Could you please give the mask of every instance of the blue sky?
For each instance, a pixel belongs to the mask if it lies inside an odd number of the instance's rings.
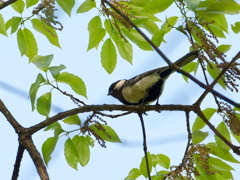
[[[89,13],[79,14],[72,13],[72,19],[59,12],[59,19],[64,26],[63,31],[58,33],[62,49],[53,46],[39,33],[34,34],[38,44],[40,55],[54,54],[54,60],[52,65],[58,65],[63,64],[67,67],[66,71],[77,75],[83,79],[87,87],[88,99],[76,96],[88,104],[120,104],[117,100],[107,95],[109,85],[119,79],[130,78],[141,73],[167,64],[154,52],[147,52],[139,50],[135,45],[134,48],[133,66],[119,57],[117,66],[115,71],[110,76],[101,66],[99,50],[94,49],[86,52],[88,39],[87,24],[90,19],[99,13],[95,10]],[[91,151],[91,158],[89,164],[85,167],[79,167],[78,171],[69,167],[64,159],[63,150],[65,137],[60,140],[53,154],[50,162],[48,168],[50,178],[59,180],[70,179],[112,179],[119,180],[124,179],[132,168],[138,167],[144,154],[142,148],[142,135],[140,123],[136,114],[132,114],[127,116],[115,119],[105,119],[108,123],[118,134],[123,143],[107,143],[106,149],[100,147],[96,142],[94,147]],[[31,112],[31,108],[30,101],[27,94],[30,86],[35,80],[39,71],[33,64],[29,64],[26,57],[21,58],[16,41],[16,33],[7,37],[0,35],[1,60],[0,65],[1,69],[0,74],[0,89],[1,99],[9,109],[13,115],[23,126],[28,127],[44,120],[44,117],[35,112]],[[144,117],[148,142],[148,150],[152,153],[159,153],[168,155],[171,159],[171,165],[179,165],[184,152],[187,139],[185,116],[183,112],[150,112]],[[162,104],[192,104],[204,90],[192,82],[186,83],[182,78],[180,74],[174,73],[166,83],[165,90],[159,101]],[[2,143],[0,172],[2,179],[10,179],[15,159],[18,144],[16,135],[13,129],[2,115],[0,114],[1,125],[0,130],[0,135]],[[188,52],[189,43],[185,37],[178,32],[171,33],[166,36],[167,44],[162,44],[161,49],[173,62]],[[39,179],[34,166],[27,152],[25,152],[20,171],[20,176],[19,180],[24,180],[28,179],[35,180]],[[66,110],[77,107],[72,101],[58,92],[54,90],[53,99],[53,104],[62,110]],[[239,51],[239,35],[234,35],[221,43],[233,44],[233,49],[227,54],[230,59]],[[34,141],[38,149],[41,150],[41,146],[45,139],[52,136],[52,132],[46,132],[40,131],[33,136]],[[222,90],[218,85],[216,89],[238,102],[240,101],[239,95]],[[5,22],[10,17],[17,14],[8,7],[1,12],[5,18]],[[203,108],[215,106],[211,104],[212,98],[210,94],[201,107]],[[51,87],[40,88],[39,95],[45,93]],[[163,22],[168,14],[162,13],[158,16]],[[12,92],[12,87],[5,86],[7,83],[23,93]],[[62,89],[74,94],[69,87],[62,85]],[[177,11],[172,8],[168,11],[172,14],[170,16],[177,15]],[[81,114],[80,117],[83,121],[89,114]],[[191,124],[197,116],[191,113]],[[197,78],[203,80],[201,73],[197,73]],[[31,23],[26,23],[24,26],[31,29]],[[212,122],[220,122],[216,115]],[[213,133],[210,133],[209,141],[213,141]],[[58,113],[53,110],[50,115]],[[239,169],[239,165],[234,167]],[[234,174],[239,176],[239,172]],[[25,17],[30,14],[24,14]],[[204,131],[208,131],[207,127]]]

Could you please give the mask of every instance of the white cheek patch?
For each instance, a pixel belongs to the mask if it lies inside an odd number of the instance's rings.
[[[125,84],[126,80],[121,80],[116,84],[114,89],[118,90]]]
[[[139,101],[147,96],[147,89],[152,86],[157,82],[158,82],[160,78],[158,74],[153,74],[143,78],[137,82],[137,83],[132,86],[127,87],[123,88],[122,93],[125,100],[131,103],[138,103]]]

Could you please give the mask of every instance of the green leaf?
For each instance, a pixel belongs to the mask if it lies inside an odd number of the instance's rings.
[[[217,47],[218,50],[224,53],[228,52],[231,48],[232,45],[221,45]]]
[[[147,168],[145,155],[142,159],[141,163],[140,164],[140,170],[142,175],[146,178],[148,177]],[[147,152],[148,162],[150,172],[151,174],[152,168],[152,163],[151,156],[149,152]]]
[[[36,79],[35,83],[32,84],[29,91],[30,98],[32,107],[32,112],[35,108],[35,101],[37,92],[40,86],[43,82],[47,82],[46,81],[43,76],[43,75],[39,73]]]
[[[39,0],[26,0],[26,7],[28,8],[38,3]]]
[[[30,58],[31,58],[37,54],[38,53],[38,49],[36,41],[34,37],[34,36],[31,31],[26,28],[24,29],[23,30],[19,29],[17,34],[18,46],[22,56],[25,55]]]
[[[132,63],[133,54],[132,45],[127,41],[121,37],[119,35],[111,26],[109,20],[105,20],[104,24],[106,29],[106,30],[112,39],[115,43],[115,44],[117,47],[118,51],[122,58],[126,60],[131,63]]]
[[[124,28],[122,29],[121,29],[124,35],[134,43],[140,48],[143,50],[153,50],[149,43],[134,29],[130,29],[132,30],[130,31],[125,28]]]
[[[12,8],[17,12],[21,14],[22,14],[22,13],[24,9],[25,4],[23,0],[18,0],[12,4],[11,5]]]
[[[78,115],[73,115],[71,116],[70,116],[64,119],[63,122],[70,125],[81,125],[81,123],[80,119]]]
[[[212,78],[214,79],[221,73],[221,69],[216,66],[216,64],[210,62],[209,61],[210,65],[208,63],[207,68],[207,69]],[[226,85],[222,79],[221,77],[218,81],[218,85],[219,83],[222,87],[222,88],[226,90]]]
[[[60,43],[59,45],[59,40],[56,32],[55,29],[54,29],[46,24],[44,21],[37,19],[32,19],[31,22],[34,29],[45,36],[51,44],[56,46],[60,48],[61,48]]]
[[[134,169],[131,169],[128,175],[124,180],[134,180],[138,178],[138,177],[142,175],[141,171],[137,168],[132,168]]]
[[[79,161],[78,154],[76,147],[72,140],[70,138],[68,139],[67,139],[64,145],[64,152],[65,158],[70,167],[71,167],[77,170],[77,165]]]
[[[230,133],[224,122],[222,122],[217,126],[216,130],[217,129],[219,133],[223,135],[229,142],[231,142]],[[218,136],[214,135],[217,146],[223,150],[224,151],[229,151],[230,149],[230,147],[223,142]]]
[[[31,61],[36,67],[45,72],[47,72],[50,65],[53,59],[54,55],[52,54],[50,55],[43,56],[39,55],[35,55],[31,60]]]
[[[11,34],[12,34],[17,31],[17,30],[19,26],[21,21],[22,21],[22,17],[18,17],[14,16],[13,18],[12,16],[11,23]]]
[[[90,35],[92,31],[98,28],[102,28],[102,24],[101,20],[99,16],[96,16],[94,17],[90,20],[88,24],[88,29]]]
[[[2,14],[0,14],[0,34],[2,34],[6,36],[8,36],[7,33],[6,28],[6,24],[5,26],[4,20]]]
[[[160,46],[163,41],[163,38],[165,34],[165,31],[164,31],[160,29],[158,30],[154,33],[154,34],[152,38],[152,42],[158,47]]]
[[[211,4],[207,7],[208,8],[204,11],[208,13],[225,14],[229,14],[231,15],[238,14],[240,10],[240,5],[234,1],[211,1]]]
[[[39,113],[40,114],[46,116],[47,118],[50,112],[51,107],[51,103],[52,97],[51,92],[48,92],[44,94],[38,98],[37,103],[37,110]]]
[[[200,130],[201,129],[206,125],[204,121],[198,116],[195,120],[195,121],[192,127],[192,131]],[[216,109],[212,108],[206,108],[206,109],[202,111],[202,112],[209,121],[213,115],[216,111]]]
[[[112,73],[116,66],[117,60],[117,55],[115,47],[110,38],[108,38],[104,43],[102,47],[101,54],[101,62],[104,69],[110,74]]]
[[[80,95],[85,97],[86,98],[87,98],[86,89],[86,87],[84,83],[81,78],[73,74],[67,72],[63,72],[61,73],[60,73],[57,81],[63,83],[67,84],[71,87],[74,92]]]
[[[163,154],[159,154],[157,155],[159,159],[159,160],[158,164],[166,169],[169,169],[170,165],[170,158],[167,156]]]
[[[25,49],[27,49],[26,44],[26,43],[23,33],[22,29],[18,29],[17,36],[18,46],[22,57],[24,54],[25,54],[27,50]]]
[[[87,51],[97,46],[104,37],[106,33],[106,30],[102,28],[97,28],[95,29],[89,34],[90,38],[89,36],[89,41]]]
[[[66,69],[66,66],[65,65],[61,65],[59,66],[55,66],[49,67],[49,70],[55,80],[57,80],[59,75],[62,70]]]
[[[240,31],[240,22],[235,22],[235,24],[233,25],[231,25],[231,27],[234,33],[238,34]]]
[[[73,6],[74,8],[75,0],[56,0],[58,4],[69,16],[70,17],[71,17],[71,13]]]
[[[104,124],[93,124],[88,127],[90,128],[98,135],[104,140],[111,142],[116,142],[121,143],[121,141],[116,133],[111,127]]]
[[[61,126],[60,123],[56,122],[53,123],[47,126],[44,130],[45,131],[54,130],[54,137],[57,138],[58,138],[61,133],[64,132],[64,131]]]
[[[75,135],[72,140],[75,145],[78,155],[78,159],[81,166],[83,166],[83,167],[87,165],[90,159],[90,155],[89,142],[87,137]]]
[[[142,10],[144,12],[151,13],[149,14],[154,14],[162,12],[166,10],[173,2],[173,0],[154,0],[150,1],[146,4]]]
[[[190,9],[194,11],[201,1],[202,0],[184,0],[189,8]]]
[[[205,146],[209,148],[208,152],[220,158],[229,162],[236,163],[240,163],[239,161],[235,159],[231,153],[229,152],[224,151],[217,146],[216,143],[209,143]]]
[[[77,10],[77,13],[83,13],[87,12],[93,8],[96,7],[96,2],[92,0],[85,0],[79,7]]]
[[[196,130],[197,131],[193,131],[192,136],[192,140],[193,144],[198,144],[204,140],[208,135],[208,132],[204,132]]]
[[[231,167],[231,166],[224,162],[220,159],[212,157],[211,156],[208,160],[209,165],[216,169],[224,171],[228,171],[233,170],[235,169]]]
[[[58,140],[58,138],[52,137],[49,138],[43,143],[42,148],[42,153],[45,164],[48,165],[48,164],[51,159],[51,155],[55,148]]]
[[[157,30],[159,30],[158,26],[157,25],[155,22],[149,19],[148,20],[141,24],[143,28],[147,30],[149,33],[153,35]]]
[[[170,31],[174,26],[177,22],[178,21],[178,17],[176,16],[172,16],[174,17],[167,18],[163,25],[161,27],[162,30],[166,32],[165,33],[171,32]]]
[[[93,138],[91,136],[87,135],[86,137],[87,137],[89,144],[91,147],[94,147],[94,142],[95,142]]]
[[[196,74],[199,64],[200,63],[195,62],[191,62],[189,63],[182,68],[183,70],[189,73],[194,72]],[[185,81],[188,82],[188,77],[183,75],[182,75]]]

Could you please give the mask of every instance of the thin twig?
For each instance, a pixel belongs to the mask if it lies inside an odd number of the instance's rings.
[[[182,160],[182,164],[181,162],[180,168],[182,168],[182,166],[186,163],[187,159],[187,153],[191,143],[192,135],[190,128],[189,115],[189,111],[184,112],[186,113],[186,123],[188,135],[188,140],[186,148],[183,159]]]
[[[19,171],[23,155],[25,148],[20,144],[22,143],[19,143],[18,148],[17,154],[15,162],[13,171],[12,176],[12,180],[17,180],[19,175]]]
[[[138,113],[138,115],[140,119],[142,128],[143,138],[143,148],[145,156],[146,162],[147,172],[149,179],[150,180],[151,180],[150,170],[149,166],[149,162],[147,154],[147,146],[146,133],[145,129],[144,122],[143,118],[142,113]]]

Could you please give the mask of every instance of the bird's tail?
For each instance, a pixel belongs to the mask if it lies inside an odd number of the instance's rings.
[[[182,67],[189,63],[198,57],[199,53],[198,51],[192,51],[188,53],[175,62],[174,64],[178,66],[178,67]]]

